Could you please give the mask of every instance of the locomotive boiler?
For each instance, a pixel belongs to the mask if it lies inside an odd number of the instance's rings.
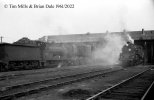
[[[91,47],[87,45],[83,44],[67,43],[51,43],[50,45],[50,43],[46,45],[46,48],[44,54],[44,59],[46,60],[46,64],[47,66],[51,66],[53,64],[57,65],[58,64],[62,64],[63,66],[78,65],[86,63],[86,61],[85,61],[88,56],[90,55],[91,51]]]

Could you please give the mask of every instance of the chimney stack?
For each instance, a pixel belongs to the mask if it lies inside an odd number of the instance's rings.
[[[142,27],[142,35],[145,35],[144,29]]]
[[[125,30],[124,28],[123,33],[126,34],[126,29]]]
[[[106,33],[107,34],[110,32],[107,30]]]

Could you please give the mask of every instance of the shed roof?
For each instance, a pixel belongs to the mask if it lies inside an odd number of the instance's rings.
[[[79,34],[63,35],[59,35],[45,36],[39,39],[40,40],[44,42],[49,42],[49,43],[53,42],[58,43],[75,42],[89,42],[98,41],[100,39],[105,38],[103,37],[107,34],[119,34],[123,35],[125,33],[123,32],[113,32],[109,33],[93,33]],[[146,31],[127,31],[126,33],[130,34],[130,35],[134,40],[138,40],[142,39],[145,40],[149,40],[154,39],[154,30],[150,30]]]

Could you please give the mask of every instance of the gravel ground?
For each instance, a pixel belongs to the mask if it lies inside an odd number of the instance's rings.
[[[29,96],[18,98],[18,100],[79,100],[85,98],[86,98],[103,90],[123,80],[140,72],[148,68],[148,66],[135,66],[137,67],[127,68],[126,69],[116,72],[112,73],[102,76],[100,76],[96,78],[91,79],[76,83],[74,83],[70,85],[65,86],[50,90],[41,92],[37,94],[34,94]]]

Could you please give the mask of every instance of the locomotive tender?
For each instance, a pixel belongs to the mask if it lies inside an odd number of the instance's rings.
[[[17,70],[27,69],[31,69],[39,67],[41,59],[41,57],[40,52],[41,52],[39,47],[38,46],[34,46],[18,45],[14,44],[2,43],[4,44],[0,44],[0,71]]]

